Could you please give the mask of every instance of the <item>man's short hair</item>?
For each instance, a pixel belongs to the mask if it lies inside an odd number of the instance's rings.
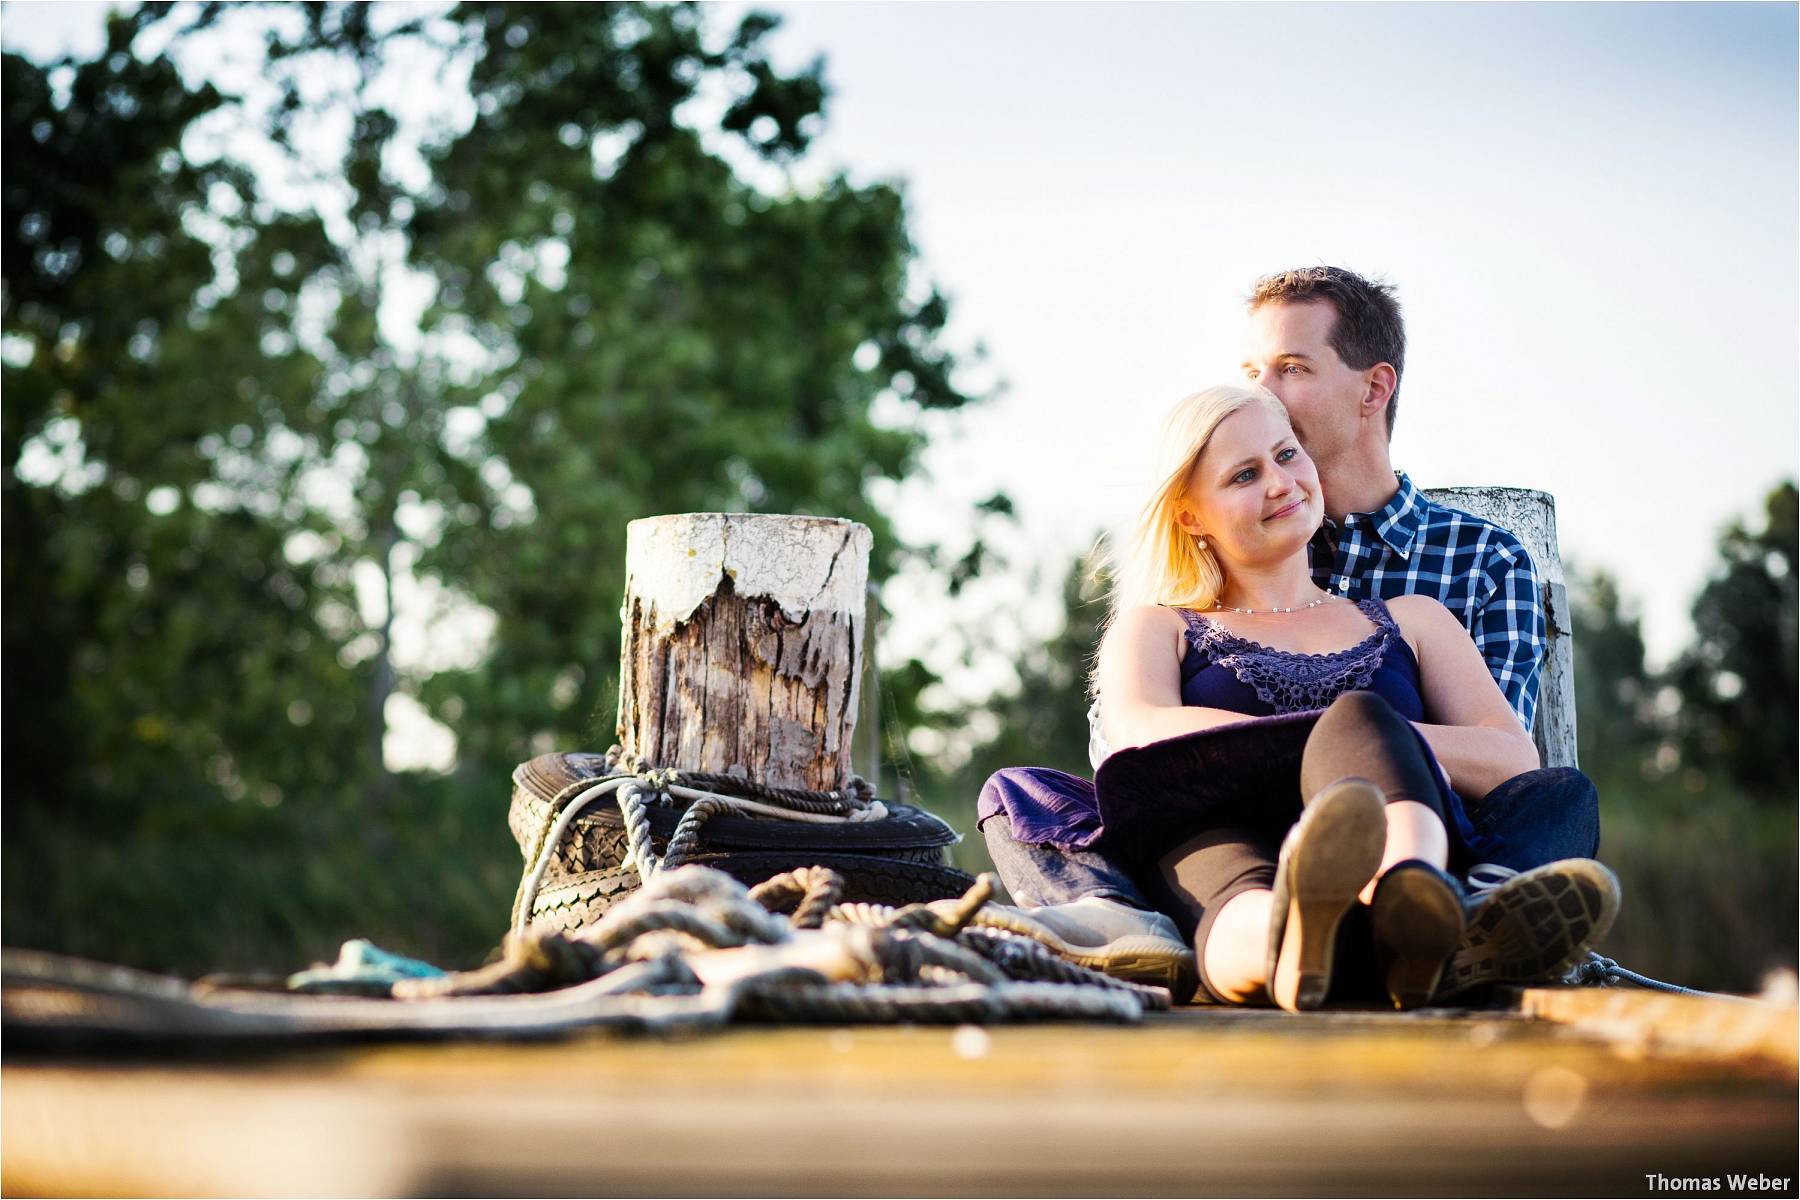
[[[1252,313],[1270,303],[1303,303],[1321,300],[1331,303],[1338,316],[1327,341],[1346,365],[1361,371],[1384,361],[1393,367],[1397,379],[1386,410],[1387,435],[1391,438],[1396,416],[1400,376],[1403,371],[1405,348],[1404,324],[1394,288],[1382,280],[1371,281],[1342,267],[1318,266],[1278,272],[1256,280],[1247,306]]]

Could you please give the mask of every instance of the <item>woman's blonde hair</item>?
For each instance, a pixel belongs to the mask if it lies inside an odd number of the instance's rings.
[[[1183,530],[1177,521],[1194,467],[1220,423],[1234,413],[1255,404],[1265,405],[1287,425],[1289,418],[1279,399],[1263,388],[1243,385],[1220,385],[1194,393],[1179,401],[1161,422],[1154,451],[1152,493],[1140,509],[1120,555],[1097,547],[1094,572],[1096,579],[1109,576],[1110,601],[1102,632],[1124,611],[1142,605],[1162,605],[1203,610],[1215,605],[1224,585],[1223,571],[1210,547],[1202,548],[1197,538]]]

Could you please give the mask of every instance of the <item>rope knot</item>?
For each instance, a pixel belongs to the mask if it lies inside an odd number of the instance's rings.
[[[648,788],[658,793],[666,799],[669,788],[679,782],[682,777],[681,772],[671,767],[650,767],[640,771],[637,776]]]

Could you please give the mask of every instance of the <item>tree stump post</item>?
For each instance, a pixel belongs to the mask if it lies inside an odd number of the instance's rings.
[[[849,520],[784,515],[700,513],[651,517],[628,523],[618,735],[628,760],[661,767],[741,775],[764,784],[820,790],[838,789],[849,779],[863,665],[862,644],[871,531]]]
[[[1543,767],[1576,766],[1576,721],[1571,617],[1557,535],[1555,503],[1550,493],[1531,489],[1496,487],[1451,487],[1425,489],[1427,495],[1436,503],[1490,520],[1514,533],[1532,557],[1540,579],[1545,616],[1547,645],[1541,669],[1538,704],[1533,733]]]

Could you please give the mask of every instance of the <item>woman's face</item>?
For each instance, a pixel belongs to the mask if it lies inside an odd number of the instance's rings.
[[[1204,537],[1227,570],[1236,563],[1269,563],[1302,550],[1321,523],[1324,513],[1317,471],[1285,420],[1268,406],[1253,403],[1235,412],[1219,423],[1190,475],[1183,529]]]

